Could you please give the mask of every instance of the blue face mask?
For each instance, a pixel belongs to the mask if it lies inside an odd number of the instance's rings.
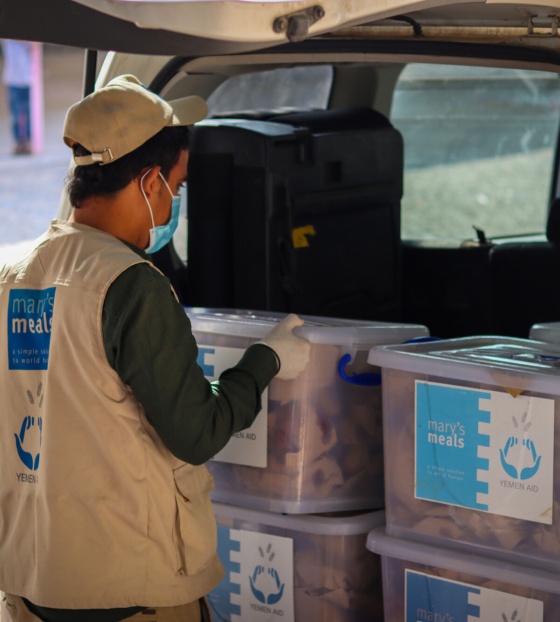
[[[163,225],[156,226],[154,221],[152,209],[143,188],[143,178],[151,171],[147,171],[142,178],[140,184],[141,190],[149,209],[152,221],[152,227],[149,231],[149,244],[145,251],[147,254],[155,253],[166,245],[172,238],[178,226],[180,207],[180,196],[173,194],[167,182],[161,173],[158,173],[167,188],[172,198],[171,213],[169,221]]]

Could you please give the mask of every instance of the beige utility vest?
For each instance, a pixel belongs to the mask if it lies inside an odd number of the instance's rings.
[[[25,597],[37,605],[56,608],[112,608],[132,606],[172,606],[193,601],[210,591],[223,577],[223,569],[216,553],[216,525],[208,494],[214,483],[205,466],[193,466],[179,461],[168,451],[146,419],[141,405],[106,360],[102,331],[102,309],[107,289],[120,273],[143,260],[113,236],[83,225],[54,221],[35,249],[21,263],[0,270],[0,324],[2,332],[0,361],[0,590]]]

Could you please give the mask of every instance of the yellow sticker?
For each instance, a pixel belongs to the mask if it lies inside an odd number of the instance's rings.
[[[307,236],[312,236],[316,234],[316,232],[313,225],[305,225],[307,226],[298,227],[292,230],[292,239],[294,248],[300,248],[309,247],[309,242]]]
[[[494,384],[501,388],[514,398],[515,398],[522,394],[527,389],[523,388],[522,389],[518,388],[509,386],[509,382],[511,381],[511,375],[502,370],[498,369],[491,369],[490,374],[492,378]]]
[[[518,396],[524,392],[524,389],[520,389],[508,387],[503,387],[504,390],[514,398],[518,397]]]

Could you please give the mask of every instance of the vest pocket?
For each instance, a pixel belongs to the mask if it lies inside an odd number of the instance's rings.
[[[215,519],[209,494],[214,487],[214,479],[206,467],[185,464],[174,470],[176,509],[177,507],[174,534],[174,538],[177,549],[179,566],[178,574],[194,575],[209,562],[216,553],[217,545],[217,531]]]

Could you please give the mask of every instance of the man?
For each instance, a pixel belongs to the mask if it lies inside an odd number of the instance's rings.
[[[69,222],[56,221],[23,260],[0,271],[0,323],[3,327],[0,384],[4,412],[0,424],[0,590],[6,593],[2,621],[105,622],[120,620],[209,620],[203,597],[220,581],[224,573],[216,554],[216,529],[209,496],[213,480],[203,464],[226,444],[233,433],[250,426],[260,409],[261,393],[274,376],[292,379],[304,368],[309,357],[309,344],[291,333],[302,320],[291,314],[262,341],[248,348],[238,365],[224,373],[216,383],[208,384],[196,362],[197,350],[188,318],[170,290],[169,281],[149,263],[148,256],[170,240],[176,225],[179,187],[186,181],[189,126],[206,116],[206,104],[195,96],[167,103],[141,85],[134,76],[120,76],[68,110],[63,139],[73,150],[76,167],[68,186],[74,212]]]
[[[37,44],[25,41],[2,40],[3,62],[2,80],[6,87],[11,118],[12,134],[14,142],[13,155],[26,155],[31,153],[31,114],[30,95],[33,78],[32,63],[32,46]]]

